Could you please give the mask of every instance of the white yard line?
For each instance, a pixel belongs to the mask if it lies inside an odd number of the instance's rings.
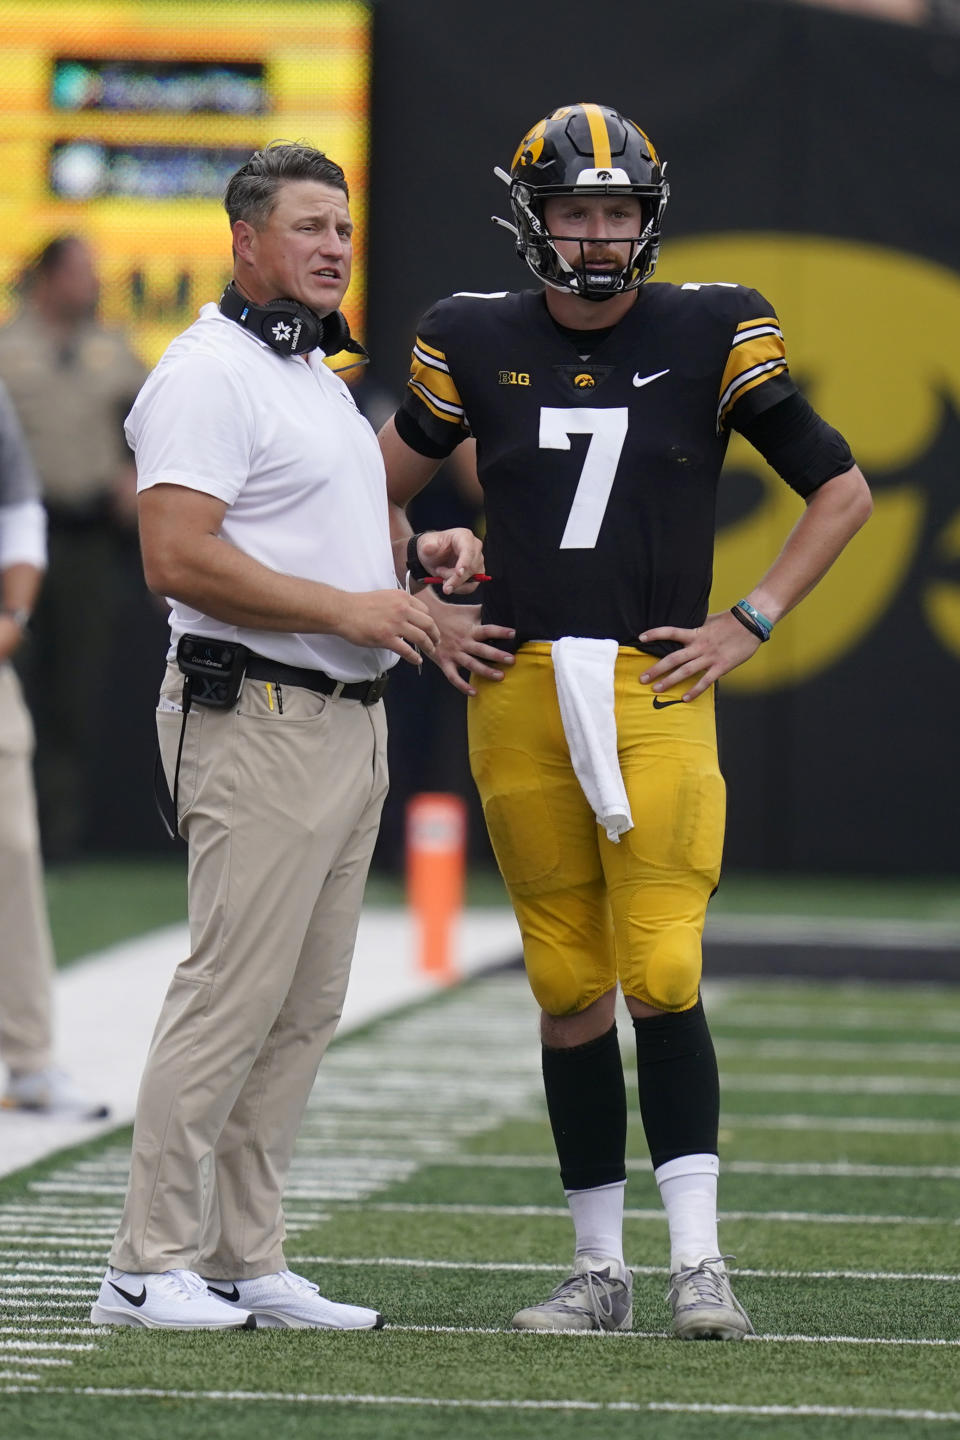
[[[847,1345],[902,1346],[945,1348],[960,1348],[960,1339],[880,1337],[869,1337],[766,1333],[742,1337],[749,1342]],[[618,1331],[614,1332],[541,1330],[524,1332],[563,1337],[588,1342],[655,1340],[674,1341],[667,1331]],[[388,1323],[383,1328],[388,1331],[447,1334],[500,1334],[517,1336],[518,1332],[511,1327],[473,1327],[398,1325]]]
[[[916,1118],[821,1116],[798,1113],[784,1114],[738,1114],[721,1112],[720,1129],[767,1129],[801,1131],[903,1135],[960,1135],[960,1121]]]
[[[96,1348],[94,1344],[70,1343],[55,1341],[46,1341],[17,1339],[15,1340],[0,1340],[0,1351],[6,1352],[13,1351],[53,1351],[76,1352],[90,1351]]]
[[[960,1219],[944,1217],[864,1214],[771,1210],[721,1210],[718,1214],[719,1221],[738,1221],[743,1220],[780,1223],[921,1226],[960,1226]],[[364,1208],[391,1213],[470,1215],[509,1217],[537,1217],[569,1219],[569,1209],[564,1206],[509,1205],[454,1203],[372,1202]],[[663,1209],[624,1209],[624,1220],[666,1222]]]
[[[0,1335],[31,1336],[41,1336],[54,1334],[58,1336],[91,1336],[91,1327],[87,1324],[80,1327],[69,1327],[57,1326],[56,1331],[49,1327],[33,1326],[0,1326]],[[85,1346],[81,1348],[89,1348]]]
[[[960,1018],[952,1011],[944,1012],[931,1003],[929,1007],[911,1007],[895,1012],[882,1006],[874,1008],[864,1005],[845,1008],[838,1002],[831,1007],[826,1001],[821,1008],[800,1003],[795,1006],[773,1003],[753,1003],[740,992],[735,1004],[733,994],[720,998],[724,993],[715,991],[714,1003],[707,1005],[708,1018],[716,1025],[718,1045],[724,1044],[724,1031],[765,1031],[764,1039],[773,1040],[768,1032],[780,1029],[792,1032],[805,1029],[835,1031],[871,1030],[895,1042],[909,1028],[938,1034],[960,1034]],[[794,1032],[789,1038],[794,1041],[797,1037]]]
[[[809,1405],[796,1406],[780,1405],[699,1404],[662,1401],[633,1402],[572,1399],[542,1400],[359,1394],[351,1392],[337,1393],[189,1390],[136,1387],[45,1387],[42,1393],[99,1398],[131,1398],[246,1403],[251,1401],[284,1402],[292,1404],[397,1406],[436,1409],[552,1412],[561,1411],[615,1413],[652,1413],[663,1412],[696,1414],[792,1417],[892,1419],[908,1421],[960,1422],[960,1411],[938,1411],[927,1409]],[[19,1386],[3,1386],[0,1393],[24,1393]]]
[[[876,920],[853,916],[794,915],[784,914],[729,915],[708,912],[704,939],[735,943],[776,945],[794,943],[865,946],[873,949],[908,948],[956,951],[960,945],[955,921],[918,921],[898,919]]]
[[[313,1255],[296,1255],[293,1260],[302,1265],[368,1267],[380,1268],[401,1267],[459,1271],[564,1274],[567,1267],[561,1264],[532,1262],[490,1261],[454,1261],[417,1257],[352,1257]],[[939,1272],[886,1272],[851,1270],[798,1271],[737,1267],[734,1272],[736,1276],[769,1279],[887,1281],[902,1281],[960,1283],[960,1273]],[[667,1266],[631,1265],[634,1276],[665,1277],[670,1273]]]
[[[779,1176],[792,1177],[895,1179],[933,1179],[960,1180],[960,1166],[925,1166],[858,1164],[846,1162],[785,1162],[733,1161],[721,1159],[722,1174],[743,1174],[774,1177]],[[477,1169],[557,1169],[557,1158],[552,1155],[517,1155],[476,1153],[444,1157],[443,1167]],[[651,1173],[650,1159],[629,1158],[626,1162],[628,1172]]]
[[[960,1077],[943,1079],[908,1077],[896,1074],[870,1075],[857,1075],[822,1073],[815,1075],[777,1074],[737,1074],[721,1071],[720,1084],[721,1092],[764,1092],[810,1094],[941,1096],[960,1098]]]
[[[291,1255],[296,1264],[317,1266],[402,1267],[446,1270],[564,1273],[566,1267],[559,1263],[499,1261],[458,1261],[419,1257],[375,1256]],[[736,1275],[762,1279],[886,1281],[897,1282],[960,1283],[960,1272],[897,1271],[893,1272],[852,1269],[810,1270],[788,1270],[736,1266]],[[91,1284],[99,1282],[103,1267],[64,1263],[55,1270],[27,1261],[13,1269],[0,1271],[0,1281],[24,1286],[22,1293],[30,1293],[29,1286],[53,1286],[58,1293],[88,1294],[88,1290],[67,1291],[62,1283],[65,1275],[77,1280],[85,1279]],[[667,1266],[631,1265],[633,1273],[639,1276],[668,1276]]]
[[[922,1043],[892,1040],[887,1037],[873,1041],[841,1042],[819,1040],[773,1039],[753,1038],[749,1040],[728,1039],[715,1037],[716,1048],[721,1061],[731,1058],[746,1058],[769,1061],[825,1059],[834,1062],[866,1061],[871,1063],[888,1057],[898,1064],[950,1064],[960,1067],[960,1044]]]

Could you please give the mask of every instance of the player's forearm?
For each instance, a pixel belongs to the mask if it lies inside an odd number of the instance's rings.
[[[407,546],[410,537],[414,532],[404,509],[401,505],[388,501],[390,537],[396,573],[401,585],[405,582],[407,567]]]
[[[798,604],[820,581],[851,539],[867,520],[872,510],[870,491],[859,468],[855,467],[827,482],[814,493],[776,560],[764,577],[745,597],[769,620],[778,621]]]
[[[148,559],[149,545],[144,545],[145,575],[150,589],[222,622],[242,627],[292,633],[342,633],[351,595],[332,586],[276,572],[217,536],[207,535],[195,537],[181,549],[169,549]]]

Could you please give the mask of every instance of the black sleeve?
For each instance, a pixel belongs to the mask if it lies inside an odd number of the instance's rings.
[[[786,482],[802,497],[807,498],[824,483],[850,469],[856,462],[844,437],[817,414],[802,394],[796,392],[762,412],[740,419],[734,410],[733,425],[759,452]]]
[[[443,446],[429,436],[402,402],[394,416],[395,427],[399,436],[410,448],[427,457],[441,459],[446,459],[455,447],[456,439],[452,445]]]

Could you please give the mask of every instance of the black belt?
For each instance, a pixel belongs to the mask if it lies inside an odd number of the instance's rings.
[[[304,688],[327,695],[359,701],[365,706],[371,706],[380,700],[385,690],[389,677],[388,673],[382,673],[372,680],[355,682],[338,681],[321,671],[291,666],[249,653],[245,673],[249,678]]]

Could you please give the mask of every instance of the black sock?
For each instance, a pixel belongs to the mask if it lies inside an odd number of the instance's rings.
[[[626,1180],[625,1157],[627,1125],[625,1083],[615,1023],[608,1032],[580,1046],[562,1049],[542,1047],[542,1065],[547,1105],[560,1165],[561,1181],[566,1190],[586,1189]]]
[[[633,1019],[637,1043],[638,1086],[641,1115],[654,1169],[670,1160],[687,1154],[718,1153],[719,1083],[716,1055],[700,999],[692,1010]]]

